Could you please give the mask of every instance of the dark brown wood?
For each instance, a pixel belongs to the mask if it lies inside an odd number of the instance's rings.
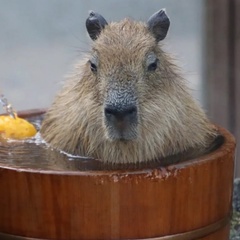
[[[240,1],[236,0],[234,2],[234,24],[235,28],[234,33],[234,50],[233,48],[234,56],[234,66],[235,66],[233,70],[234,76],[234,88],[235,92],[234,94],[236,99],[235,100],[235,110],[234,108],[235,114],[235,128],[234,135],[235,135],[238,142],[240,142],[240,26],[239,28],[240,20]],[[240,177],[240,159],[239,154],[236,159],[236,176]]]
[[[89,172],[73,171],[53,171],[5,166],[0,166],[0,190],[1,194],[0,201],[0,232],[30,238],[67,240],[92,239],[136,239],[160,237],[188,232],[208,226],[228,217],[231,211],[231,198],[232,194],[235,141],[231,134],[222,128],[219,129],[225,138],[224,144],[217,150],[200,158],[169,166],[165,168],[140,170],[136,171],[93,171]],[[204,240],[228,240],[229,232],[229,224],[210,235],[200,238]],[[29,116],[28,112],[25,116]]]
[[[38,116],[45,113],[47,109],[42,108],[44,109],[35,109],[19,111],[17,114],[22,117],[24,118],[28,118]]]
[[[206,79],[205,84],[208,114],[212,119],[215,122],[228,129],[236,136],[237,142],[240,141],[240,85],[239,81],[240,77],[240,72],[239,68],[240,64],[240,35],[239,31],[240,13],[239,0],[219,0],[217,3],[213,0],[207,0],[205,3],[207,13],[205,22],[207,31],[206,32],[206,60]],[[240,178],[240,157],[237,156],[236,163],[235,176]]]
[[[230,55],[229,42],[229,0],[219,0],[216,4],[216,0],[206,0],[206,18],[205,22],[206,26],[206,59],[204,59],[206,62],[206,75],[205,90],[207,94],[207,105],[208,113],[212,120],[218,124],[229,129],[230,121],[230,95],[229,68],[229,60]]]

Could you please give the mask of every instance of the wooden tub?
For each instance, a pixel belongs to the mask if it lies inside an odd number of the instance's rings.
[[[22,162],[18,161],[12,163],[0,162],[0,239],[49,239],[68,240],[91,239],[127,239],[180,240],[196,239],[209,240],[229,240],[229,226],[231,214],[235,141],[232,135],[224,129],[219,128],[225,139],[224,143],[215,151],[199,158],[162,168],[135,170],[110,170],[88,169],[83,171],[71,169],[41,168],[22,167]],[[29,111],[22,113],[23,118],[42,114],[42,110],[37,111]],[[38,163],[46,161],[45,156],[37,158]],[[27,161],[33,161],[34,157],[29,154]],[[49,159],[49,161],[55,162],[59,159]],[[11,149],[7,153],[11,155]]]

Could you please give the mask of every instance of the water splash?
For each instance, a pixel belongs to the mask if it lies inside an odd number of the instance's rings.
[[[7,114],[13,118],[16,118],[17,115],[11,104],[9,103],[8,102],[7,98],[2,94],[0,94],[0,102],[2,105]]]
[[[82,159],[89,160],[93,158],[90,157],[77,155],[73,155],[62,150],[59,150],[61,154],[62,154],[66,155],[69,159],[70,160],[78,159]]]

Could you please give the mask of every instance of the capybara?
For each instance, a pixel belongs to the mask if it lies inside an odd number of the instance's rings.
[[[137,163],[165,159],[171,156],[177,157],[184,156],[192,157],[208,152],[218,134],[214,126],[208,119],[199,104],[194,100],[189,91],[179,69],[174,63],[170,55],[164,52],[161,46],[161,41],[166,37],[170,23],[167,13],[162,9],[151,16],[147,22],[140,22],[129,19],[109,23],[98,13],[91,11],[86,21],[87,30],[93,42],[91,50],[76,66],[75,72],[67,81],[47,112],[41,128],[41,135],[52,147],[73,154],[87,156],[111,163]]]

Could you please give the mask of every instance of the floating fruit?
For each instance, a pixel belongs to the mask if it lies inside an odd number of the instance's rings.
[[[14,118],[10,116],[0,116],[0,136],[6,139],[12,139],[19,140],[32,137],[37,133],[37,131],[33,125],[26,120],[18,117],[16,115],[15,118]]]

